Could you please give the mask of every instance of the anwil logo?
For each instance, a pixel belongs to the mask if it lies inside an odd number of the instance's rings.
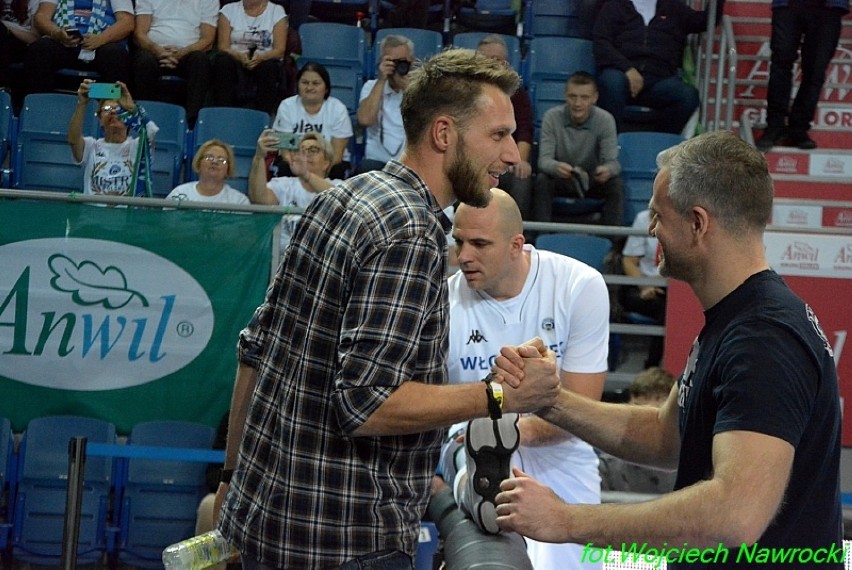
[[[0,363],[2,375],[28,384],[61,389],[92,391],[124,388],[152,381],[181,369],[197,357],[209,343],[214,323],[212,305],[204,289],[184,270],[171,262],[144,249],[111,241],[71,238],[25,240],[0,247]]]

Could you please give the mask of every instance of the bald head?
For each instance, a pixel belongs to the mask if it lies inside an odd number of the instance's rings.
[[[474,219],[478,222],[489,220],[493,222],[495,227],[503,237],[509,237],[523,233],[523,220],[519,209],[514,199],[506,192],[498,188],[491,188],[491,194],[492,198],[488,206],[483,208],[478,208],[465,204],[460,204],[457,209],[455,219],[456,224],[465,223],[465,219]]]

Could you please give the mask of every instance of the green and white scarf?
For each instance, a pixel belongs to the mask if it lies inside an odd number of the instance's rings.
[[[101,32],[109,26],[106,17],[109,0],[92,0],[92,10],[87,31],[79,30],[83,33],[95,35]],[[53,20],[60,28],[64,29],[75,28],[76,26],[73,15],[75,4],[74,0],[58,0],[57,7],[54,15]]]

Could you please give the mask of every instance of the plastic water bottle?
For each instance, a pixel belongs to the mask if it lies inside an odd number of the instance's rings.
[[[166,570],[200,570],[228,560],[237,552],[235,548],[231,546],[218,530],[213,530],[205,533],[168,546],[162,553],[162,560]]]

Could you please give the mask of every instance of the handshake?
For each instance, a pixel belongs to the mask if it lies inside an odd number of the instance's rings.
[[[533,412],[554,406],[561,392],[561,380],[555,353],[546,347],[540,338],[536,337],[520,345],[503,347],[492,368],[493,380],[503,385],[504,401],[503,412]]]

